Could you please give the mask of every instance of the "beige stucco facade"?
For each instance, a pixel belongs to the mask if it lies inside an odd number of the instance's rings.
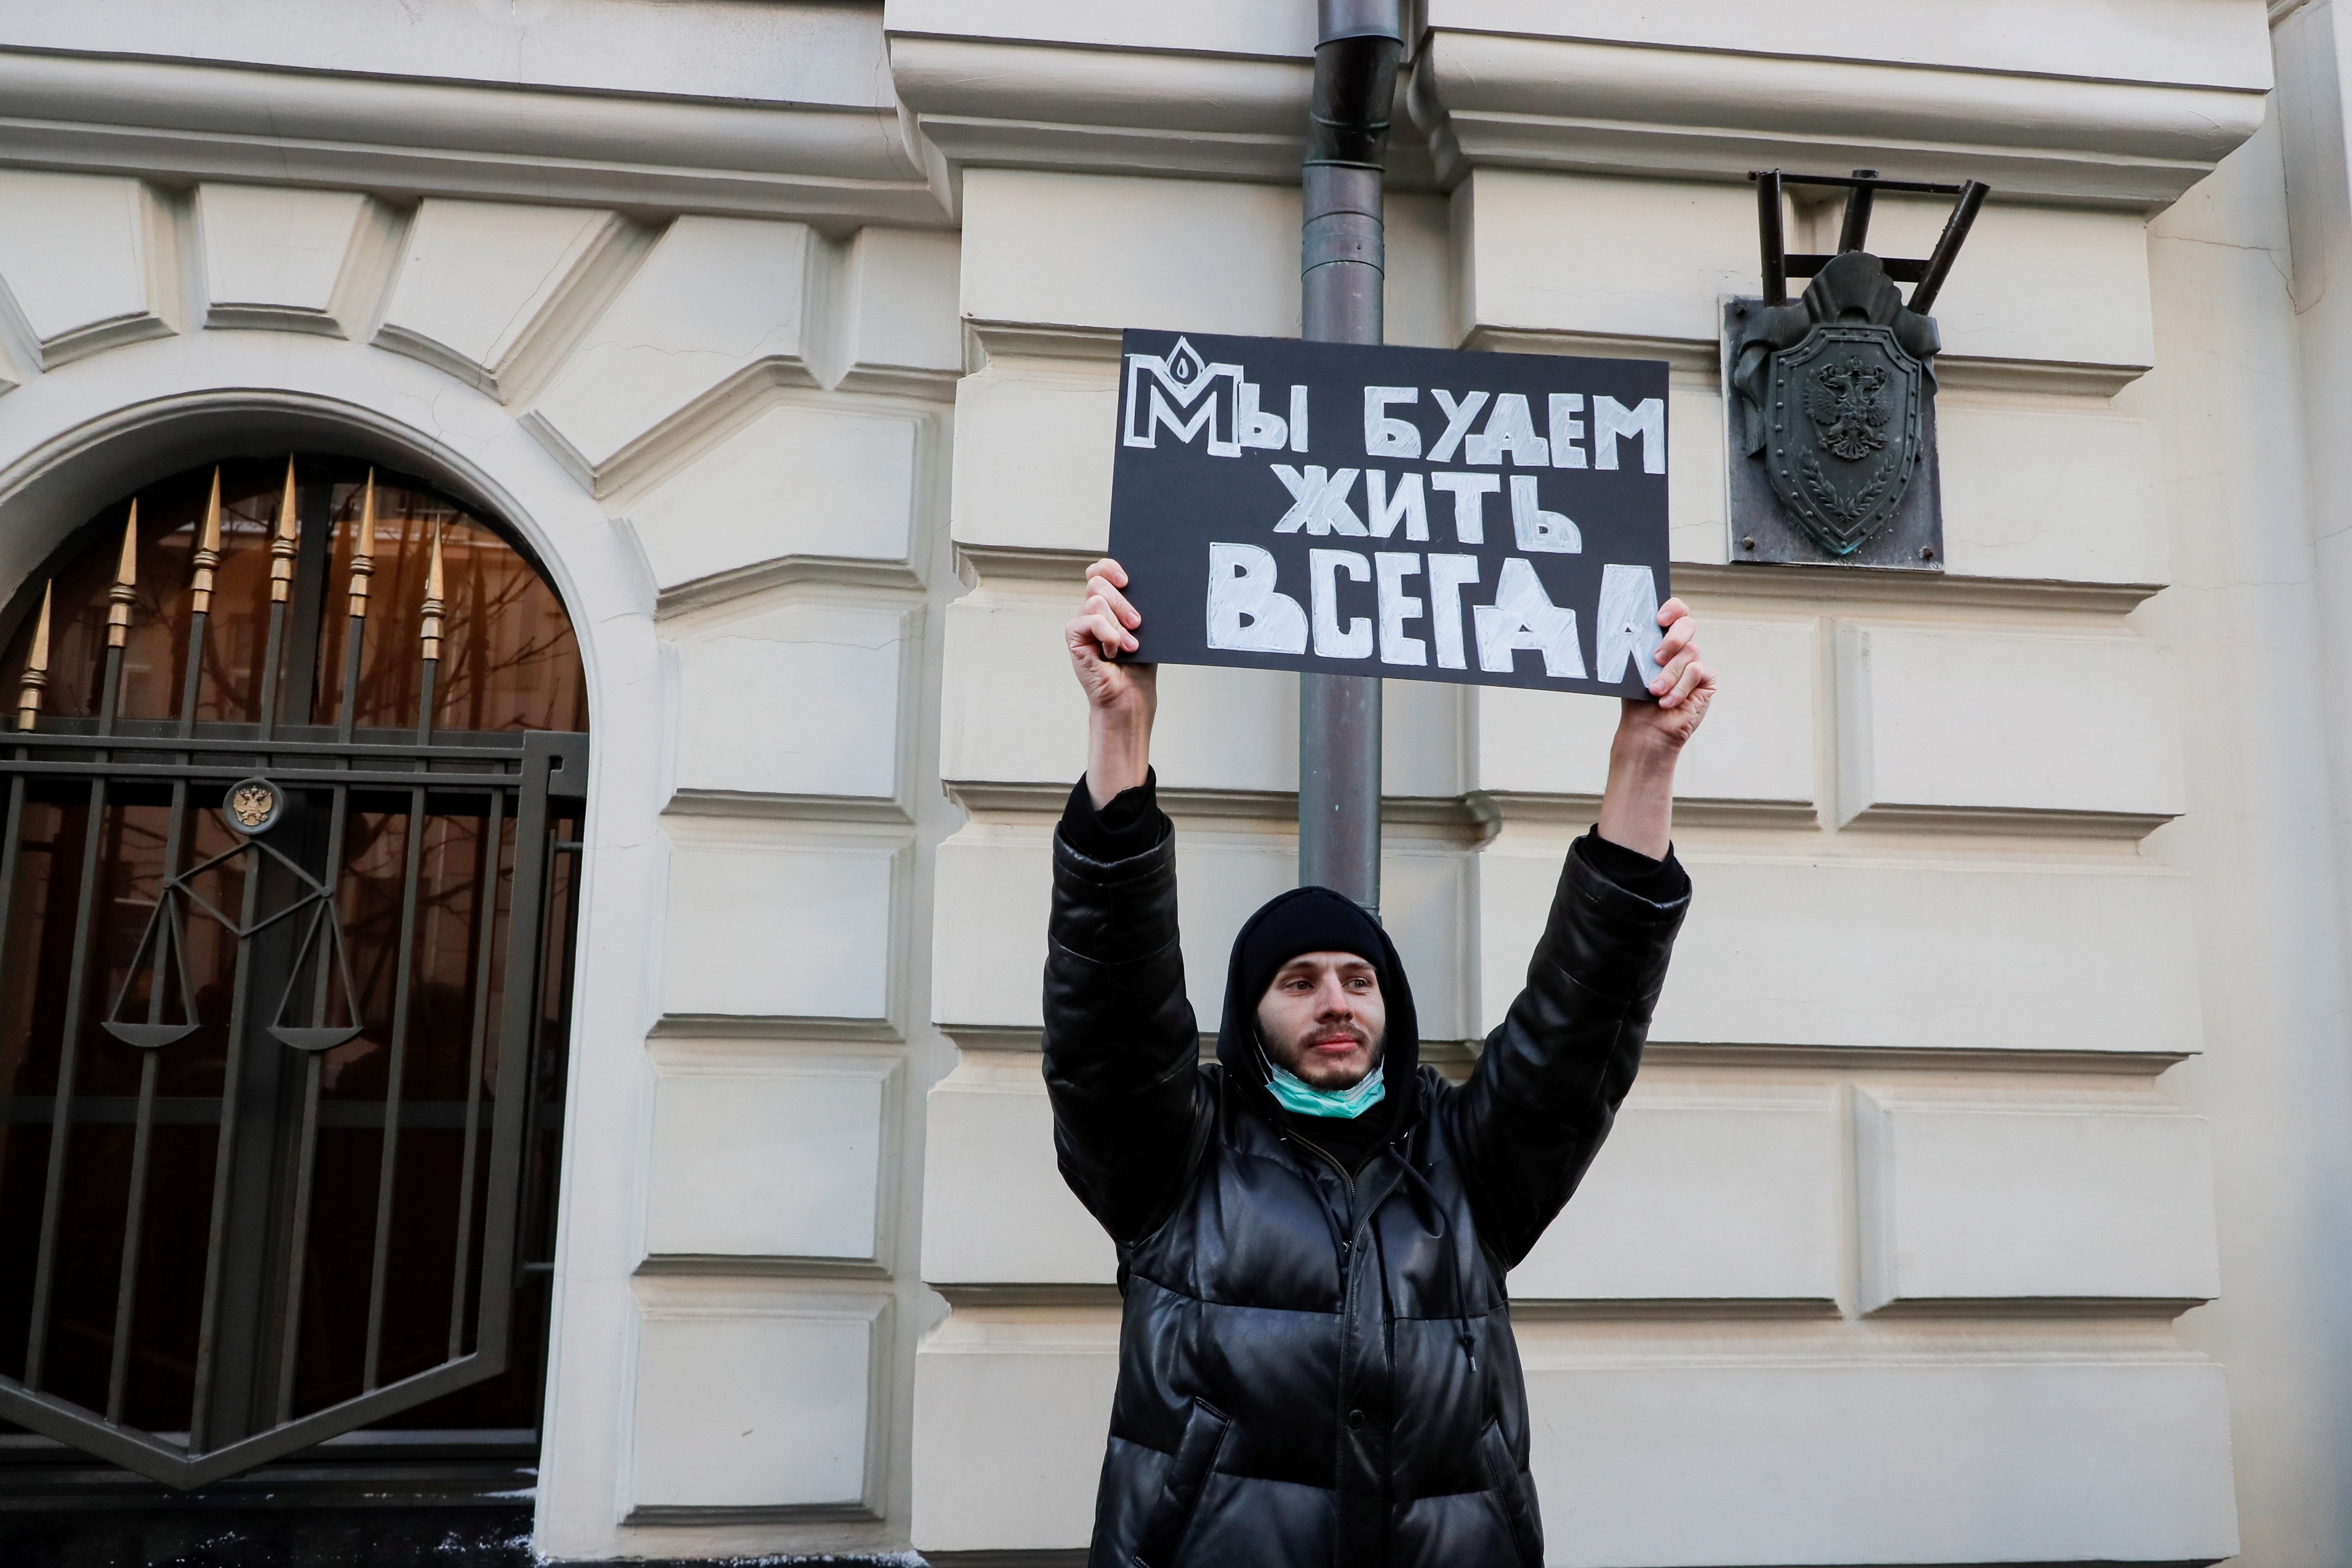
[[[1642,355],[1673,365],[1673,552],[1725,691],[1684,766],[1676,840],[1697,889],[1640,1082],[1582,1194],[1512,1280],[1552,1562],[1582,1566],[2216,1561],[2317,1568],[2352,1554],[2352,312],[2330,276],[2352,262],[2344,85],[2352,14],[2334,0],[1976,0],[1894,8],[1842,1],[1420,0],[1387,206],[1389,341],[1429,346]],[[1105,545],[1118,329],[1297,332],[1297,165],[1315,22],[1308,0],[765,0],[19,4],[0,21],[0,596],[100,503],[220,449],[333,447],[432,475],[503,516],[546,563],[581,632],[596,739],[536,1545],[551,1557],[920,1550],[932,1563],[1075,1563],[1087,1539],[1118,1331],[1111,1250],[1055,1173],[1037,1053],[1049,837],[1085,734],[1058,639],[1077,569]],[[1995,186],[1937,310],[1946,569],[1940,575],[1732,565],[1717,333],[1722,300],[1757,288],[1752,167],[1858,167]],[[1515,989],[1567,843],[1592,818],[1612,714],[1601,701],[1400,682],[1387,691],[1385,907],[1440,1061],[1464,1067]],[[1296,876],[1297,689],[1288,676],[1171,668],[1156,761],[1181,837],[1187,960],[1205,1011],[1238,921]],[[1942,210],[1883,200],[1878,244],[1922,254]]]

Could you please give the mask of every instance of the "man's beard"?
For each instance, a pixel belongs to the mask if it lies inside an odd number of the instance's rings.
[[[1267,1053],[1272,1061],[1309,1085],[1321,1089],[1341,1090],[1350,1089],[1379,1069],[1383,1055],[1383,1041],[1357,1023],[1339,1026],[1316,1025],[1277,1048],[1269,1045]],[[1343,1081],[1319,1081],[1314,1074],[1318,1068],[1315,1047],[1318,1041],[1344,1037],[1369,1047],[1365,1071]]]

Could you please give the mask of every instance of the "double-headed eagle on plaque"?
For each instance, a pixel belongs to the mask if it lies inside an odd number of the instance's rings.
[[[1843,562],[1861,553],[1874,564],[1893,564],[1885,549],[1867,550],[1896,523],[1922,470],[1931,463],[1933,361],[1941,344],[1936,322],[1927,314],[1987,191],[1980,183],[1954,186],[1880,180],[1867,169],[1844,178],[1758,174],[1765,288],[1762,300],[1737,301],[1731,312],[1725,372],[1737,400],[1735,432],[1746,457],[1759,463],[1781,517],[1801,538],[1786,541],[1792,548],[1759,552],[1754,528],[1748,527],[1733,558]],[[1864,249],[1874,195],[1882,189],[1958,197],[1933,257],[1921,260],[1885,259]],[[1838,249],[1831,254],[1788,254],[1781,241],[1782,187],[1787,184],[1844,186],[1847,201]],[[1909,552],[1905,563],[1936,563],[1940,530]],[[1793,275],[1811,278],[1799,300],[1787,300],[1787,279]],[[1896,282],[1916,284],[1907,302]]]
[[[1760,413],[1752,425],[1753,451],[1761,451],[1773,492],[1810,539],[1834,556],[1849,555],[1893,521],[1921,460],[1923,397],[1938,341],[1934,321],[1906,308],[1878,258],[1858,251],[1835,256],[1815,277],[1798,303],[1765,309],[1757,332],[1741,343],[1734,384]]]

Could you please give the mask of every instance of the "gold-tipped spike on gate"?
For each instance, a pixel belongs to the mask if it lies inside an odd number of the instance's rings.
[[[220,468],[216,466],[196,549],[194,552],[191,588],[192,613],[201,616],[208,614],[215,589],[215,572],[221,559],[220,538],[222,507]]]
[[[421,609],[421,632],[422,656],[425,660],[438,662],[444,633],[445,593],[442,533],[436,526],[431,545],[425,596]]]
[[[270,597],[273,604],[285,604],[289,598],[299,541],[299,524],[296,517],[297,497],[295,461],[289,455],[279,510],[270,545]]]
[[[363,619],[367,614],[371,578],[373,574],[376,533],[376,492],[373,468],[368,470],[363,492],[359,531],[352,560],[348,613],[352,619]]]
[[[131,503],[115,577],[108,591],[109,604],[106,645],[110,650],[125,647],[137,578],[138,505],[135,497]]]
[[[45,585],[44,595],[25,669],[22,675],[17,713],[18,731],[30,731],[34,726],[41,703],[42,692],[48,681],[52,607],[54,581]]]

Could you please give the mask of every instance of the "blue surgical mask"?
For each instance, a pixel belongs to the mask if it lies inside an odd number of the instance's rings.
[[[1323,1118],[1355,1119],[1381,1101],[1385,1093],[1384,1074],[1377,1064],[1358,1084],[1345,1090],[1319,1090],[1276,1065],[1269,1063],[1269,1089],[1281,1106],[1297,1114]]]

